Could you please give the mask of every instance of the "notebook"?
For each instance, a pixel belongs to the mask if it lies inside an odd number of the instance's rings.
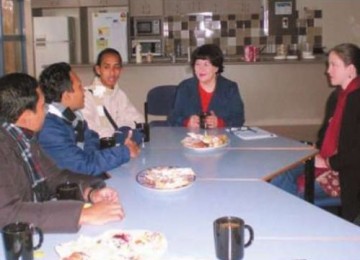
[[[244,126],[240,128],[231,128],[230,131],[235,134],[235,135],[241,139],[246,140],[254,140],[261,139],[270,138],[277,137],[275,136],[277,135],[272,133],[257,127],[252,127]]]

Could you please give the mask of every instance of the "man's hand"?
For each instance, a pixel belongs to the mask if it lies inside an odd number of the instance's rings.
[[[120,221],[124,218],[125,214],[121,204],[118,202],[113,203],[115,202],[102,201],[102,202],[95,203],[91,206],[86,208],[85,207],[82,209],[79,221],[79,225],[87,224],[100,225],[113,221]]]
[[[106,187],[101,189],[96,189],[92,191],[90,195],[91,201],[92,203],[96,203],[104,201],[116,203],[120,202],[119,201],[118,193],[113,189],[111,188]]]
[[[131,130],[130,130],[126,139],[124,143],[125,146],[127,146],[130,152],[130,157],[133,158],[137,157],[139,155],[140,151],[140,149],[138,145],[131,139],[133,134]]]

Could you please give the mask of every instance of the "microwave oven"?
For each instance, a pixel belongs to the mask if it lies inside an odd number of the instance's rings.
[[[162,56],[162,43],[161,39],[137,39],[132,41],[132,47],[133,45],[132,51],[132,55],[133,57],[136,56],[136,47],[135,47],[137,43],[141,45],[141,53],[143,57],[149,53],[150,53],[154,56]]]
[[[134,21],[134,28],[135,36],[160,36],[161,34],[161,19],[159,18],[135,18]]]

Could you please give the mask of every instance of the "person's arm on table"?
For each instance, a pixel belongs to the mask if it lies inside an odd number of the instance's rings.
[[[104,188],[100,189],[92,188],[87,188],[84,192],[84,198],[89,202],[94,203],[89,207],[84,207],[81,212],[79,221],[79,225],[88,224],[92,224],[99,225],[104,224],[111,221],[119,221],[123,219],[125,215],[124,211],[120,203],[117,192],[110,188]]]
[[[139,155],[140,151],[140,149],[136,142],[132,140],[132,138],[133,132],[130,130],[128,135],[126,139],[125,140],[124,145],[129,149],[130,155],[131,158],[135,158]]]

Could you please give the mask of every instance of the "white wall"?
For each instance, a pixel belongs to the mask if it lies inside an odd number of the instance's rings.
[[[360,0],[297,0],[297,9],[300,10],[306,7],[313,9],[319,9],[323,11],[322,27],[323,29],[323,42],[325,47],[326,46],[328,50],[338,44],[345,42],[351,42],[360,45]]]
[[[325,61],[311,61],[309,62],[280,62],[245,64],[225,64],[225,71],[223,75],[238,83],[241,95],[243,97],[245,105],[246,123],[252,125],[307,125],[320,124],[323,116],[324,106],[327,97],[331,90],[328,86],[326,78],[324,74],[325,68]],[[177,85],[180,81],[191,76],[189,65],[181,64],[156,65],[129,65],[124,68],[120,80],[120,86],[128,95],[130,99],[140,111],[143,111],[143,106],[148,90],[158,85],[173,84]],[[82,66],[74,68],[82,80],[84,85],[88,85],[94,76],[90,67]]]

